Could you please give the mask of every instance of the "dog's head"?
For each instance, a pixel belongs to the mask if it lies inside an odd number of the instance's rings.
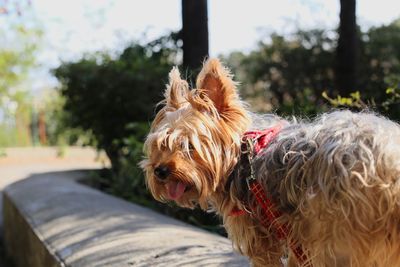
[[[180,206],[192,207],[197,203],[206,208],[210,196],[217,191],[224,183],[227,175],[235,165],[240,149],[241,136],[248,126],[249,119],[236,91],[236,87],[228,70],[216,59],[206,61],[197,79],[196,85],[197,89],[190,89],[187,82],[181,79],[178,69],[174,67],[168,76],[170,80],[165,93],[164,106],[155,117],[149,134],[145,143],[146,159],[140,163],[146,174],[147,184],[154,198],[160,201],[173,200]]]

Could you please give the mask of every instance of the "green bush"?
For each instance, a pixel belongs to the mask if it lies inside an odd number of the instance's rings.
[[[330,103],[323,96],[324,92],[332,98],[337,98],[337,93],[334,89],[334,65],[337,36],[334,32],[322,30],[311,30],[309,31],[299,31],[289,36],[273,34],[269,42],[260,42],[258,48],[248,54],[237,52],[230,54],[226,59],[236,75],[236,79],[242,82],[241,90],[244,97],[248,99],[255,110],[265,112],[276,111],[282,114],[295,114],[312,115],[328,109]],[[395,119],[400,117],[400,107],[396,101],[389,101],[389,107],[387,100],[393,97],[386,93],[388,88],[398,88],[400,79],[400,19],[388,25],[372,28],[365,32],[360,32],[360,41],[358,83],[358,87],[354,88],[354,92],[359,91],[368,106],[373,107]],[[349,100],[352,96],[341,96]]]
[[[228,63],[232,68],[237,80],[242,82],[241,92],[244,97],[249,100],[253,109],[264,112],[270,112],[276,109],[281,113],[288,114],[296,113],[313,114],[320,111],[326,102],[319,96],[325,90],[332,91],[334,50],[335,40],[330,37],[329,32],[321,30],[313,30],[311,31],[300,31],[290,36],[284,36],[273,34],[269,42],[260,42],[258,48],[247,55],[240,52],[235,52],[227,57]]]
[[[103,53],[92,55],[73,63],[64,63],[53,72],[62,84],[61,92],[65,100],[64,108],[67,113],[67,121],[69,126],[82,129],[91,132],[94,141],[100,149],[104,149],[111,161],[114,168],[118,169],[123,152],[123,140],[128,137],[137,135],[136,129],[127,126],[132,122],[149,122],[155,112],[155,104],[160,101],[164,90],[168,72],[176,62],[178,50],[173,36],[165,37],[144,45],[133,44],[126,48],[115,58],[107,54]]]

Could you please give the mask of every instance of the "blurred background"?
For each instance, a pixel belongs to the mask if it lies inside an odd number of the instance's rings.
[[[155,104],[161,100],[169,70],[177,64],[186,78],[193,82],[205,57],[209,56],[221,58],[240,82],[239,92],[255,112],[274,112],[284,116],[292,115],[310,117],[333,108],[349,108],[355,110],[372,109],[398,121],[400,116],[400,2],[396,0],[284,0],[278,1],[256,0],[240,1],[218,0],[213,1],[201,0],[75,0],[65,1],[43,0],[0,0],[0,156],[7,157],[7,147],[57,147],[60,158],[70,146],[91,146],[105,152],[112,166],[94,174],[87,183],[102,190],[150,207],[197,225],[217,231],[221,231],[215,218],[207,216],[200,211],[186,213],[171,205],[166,207],[153,202],[145,187],[142,172],[137,166],[142,157],[142,144],[155,111]]]

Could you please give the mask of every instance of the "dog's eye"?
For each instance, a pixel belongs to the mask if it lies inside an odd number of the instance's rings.
[[[188,143],[183,143],[181,144],[182,150],[186,151],[191,154],[192,153],[194,152],[194,147],[190,142]]]
[[[191,148],[191,144],[186,142],[183,142],[180,144],[181,150],[190,150]]]

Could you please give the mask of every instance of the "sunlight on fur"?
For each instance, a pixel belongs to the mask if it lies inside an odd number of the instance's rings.
[[[291,226],[290,235],[306,252],[308,261],[303,266],[400,266],[400,144],[400,128],[398,124],[370,112],[354,113],[347,111],[336,111],[321,115],[311,122],[299,120],[285,120],[272,114],[266,115],[251,114],[238,96],[231,74],[216,58],[206,61],[196,83],[196,89],[190,89],[187,82],[181,79],[177,67],[171,71],[162,108],[156,116],[145,144],[146,158],[140,163],[146,174],[147,184],[154,198],[160,201],[174,201],[180,206],[192,208],[198,204],[204,209],[212,209],[223,218],[225,228],[237,251],[249,257],[254,266],[282,266],[282,258],[287,257],[287,266],[299,266],[286,241],[278,239],[271,228],[265,227],[259,223],[261,209],[248,209],[255,203],[254,196],[250,193],[245,181],[249,166],[241,161],[242,135],[250,129],[265,129],[278,124],[284,124],[283,128],[267,147],[252,162],[257,179],[283,215],[278,219]],[[235,207],[248,211],[244,216],[229,216]]]

